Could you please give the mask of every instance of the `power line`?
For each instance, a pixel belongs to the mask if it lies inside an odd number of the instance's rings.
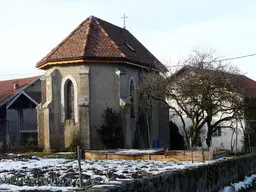
[[[229,58],[218,60],[216,62],[224,61],[231,60],[239,59],[249,57],[256,56],[256,52],[255,54],[252,54],[240,56]]]
[[[221,59],[213,61],[214,62],[219,62],[233,60],[244,58],[255,56],[256,56],[256,52],[255,54],[251,54],[245,55],[234,57],[223,59]],[[185,65],[179,64],[175,65],[168,65],[165,67],[176,67],[183,66]]]

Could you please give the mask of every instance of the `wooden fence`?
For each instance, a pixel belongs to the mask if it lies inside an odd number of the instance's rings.
[[[203,155],[202,151],[196,150],[198,151],[193,151],[193,155],[191,151],[177,150],[172,150],[170,151],[164,151],[160,153],[154,154],[120,154],[110,153],[108,152],[104,153],[104,151],[99,152],[95,151],[86,151],[85,154],[85,159],[90,160],[104,160],[102,159],[117,160],[146,160],[167,161],[192,161],[192,155],[193,157],[193,161],[198,162],[199,162],[216,159],[219,158],[224,157],[228,155],[228,152],[223,150],[215,151],[204,151]]]

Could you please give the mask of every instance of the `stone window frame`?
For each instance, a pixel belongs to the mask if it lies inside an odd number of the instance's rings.
[[[65,94],[67,82],[70,80],[73,84],[74,90],[74,118],[75,122],[78,122],[78,88],[77,83],[73,76],[71,75],[67,75],[62,79],[61,86],[61,101],[62,117],[62,124],[65,121],[66,117],[66,102],[65,98],[66,92]]]

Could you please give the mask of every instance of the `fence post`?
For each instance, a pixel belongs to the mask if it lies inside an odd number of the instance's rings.
[[[202,146],[201,150],[202,154],[202,162],[205,162],[204,150]]]
[[[78,161],[79,175],[79,187],[82,188],[82,181],[81,166],[81,150],[79,146],[77,146],[77,155]]]
[[[209,160],[213,160],[214,159],[214,155],[213,152],[214,152],[212,147],[210,147],[209,150]]]
[[[168,146],[165,152],[165,158],[168,154],[168,148],[169,150]]]
[[[191,158],[193,164],[193,152],[192,139],[190,137],[190,144]]]

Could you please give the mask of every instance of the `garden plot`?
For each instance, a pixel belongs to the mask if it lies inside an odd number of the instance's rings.
[[[0,185],[0,191],[5,191],[14,189],[12,185],[19,186],[38,186],[45,187],[50,191],[64,191],[62,187],[70,187],[65,189],[67,190],[71,187],[78,187],[79,179],[78,164],[76,160],[57,158],[41,158],[33,156],[35,157],[25,157],[14,159],[2,159],[0,162]],[[178,162],[151,161],[139,160],[85,160],[81,162],[83,186],[88,187],[100,184],[105,184],[114,185],[126,180],[130,180],[149,176],[170,170],[181,169],[185,169],[192,166],[198,166],[205,163]],[[13,191],[17,191],[16,187]],[[55,186],[52,188],[48,186]]]

